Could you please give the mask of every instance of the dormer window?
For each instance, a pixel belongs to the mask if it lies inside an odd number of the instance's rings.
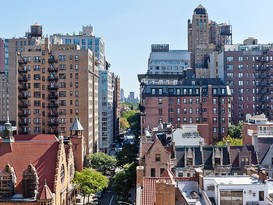
[[[221,159],[219,157],[215,157],[215,166],[219,166],[221,163]]]
[[[14,194],[14,190],[16,182],[16,178],[15,173],[13,167],[11,167],[8,163],[2,172],[2,169],[0,172],[0,198],[4,199],[11,198]]]
[[[23,173],[22,183],[23,193],[24,198],[28,198],[35,197],[35,196],[38,191],[38,176],[36,170],[34,166],[30,164],[26,170]]]
[[[155,161],[159,162],[161,159],[160,158],[160,154],[155,154]]]
[[[191,157],[187,157],[187,166],[192,166],[193,164],[193,158]]]
[[[242,157],[241,160],[241,166],[249,165],[249,158],[247,157]]]

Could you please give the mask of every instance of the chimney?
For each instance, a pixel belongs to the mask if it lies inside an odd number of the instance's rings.
[[[143,186],[143,182],[144,172],[144,166],[137,166],[136,170],[137,174],[136,172],[137,175],[136,182],[137,187],[142,186]]]
[[[261,183],[265,183],[265,182],[267,179],[267,175],[265,169],[264,168],[260,170],[259,173],[259,180],[263,182]]]
[[[228,140],[226,141],[227,151],[230,152],[230,141]]]

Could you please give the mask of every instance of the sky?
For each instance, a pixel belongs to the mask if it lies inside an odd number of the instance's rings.
[[[110,70],[120,77],[121,85],[125,92],[125,97],[127,97],[130,91],[135,92],[135,96],[139,96],[139,83],[137,78],[137,74],[143,74],[147,72],[148,66],[148,60],[151,48],[151,44],[169,44],[171,50],[187,50],[187,21],[192,18],[193,10],[201,3],[207,10],[209,19],[221,23],[228,23],[232,25],[233,39],[233,44],[240,43],[248,37],[253,37],[257,38],[259,43],[273,43],[273,0],[263,0],[260,2],[256,0],[140,0],[136,1],[132,0],[67,0],[63,1],[59,0],[29,0],[25,1],[19,0],[9,0],[0,2],[1,7],[0,18],[0,38],[23,37],[26,31],[30,30],[30,25],[37,23],[43,25],[43,34],[48,36],[54,33],[67,33],[71,34],[80,32],[83,25],[92,25],[94,30],[94,35],[102,38],[105,43],[105,47],[106,57],[111,65]]]

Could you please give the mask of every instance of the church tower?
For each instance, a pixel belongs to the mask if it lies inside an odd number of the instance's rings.
[[[70,140],[72,144],[72,148],[75,162],[75,169],[76,171],[80,171],[83,169],[84,161],[84,157],[86,153],[85,148],[84,140],[83,131],[84,130],[82,126],[77,118],[76,117],[70,128],[70,132],[71,132],[70,136]]]

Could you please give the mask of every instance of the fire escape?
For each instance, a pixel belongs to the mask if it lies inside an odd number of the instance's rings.
[[[18,77],[18,123],[19,127],[18,132],[20,134],[27,134],[29,133],[29,129],[28,127],[29,123],[28,114],[29,116],[28,109],[29,106],[28,101],[28,94],[27,89],[28,91],[27,84],[28,80],[27,73],[28,72],[27,69],[26,65],[27,63],[25,59],[24,59],[20,56],[21,57],[18,61],[19,66],[18,69],[19,76]]]
[[[48,111],[48,133],[56,134],[57,136],[58,132],[58,92],[57,94],[58,88],[58,76],[57,78],[58,69],[55,65],[56,62],[57,64],[57,61],[53,55],[50,55],[50,57],[48,60],[49,65],[48,72],[49,72],[48,79],[48,107],[47,105]]]
[[[270,68],[268,64],[269,60],[269,59],[267,55],[268,50],[263,50],[261,56],[255,61],[258,65],[258,67],[256,67],[256,71],[255,75],[256,79],[256,114],[260,114],[264,113],[267,117],[270,117],[269,110],[270,112],[270,81],[269,83],[270,75]]]

